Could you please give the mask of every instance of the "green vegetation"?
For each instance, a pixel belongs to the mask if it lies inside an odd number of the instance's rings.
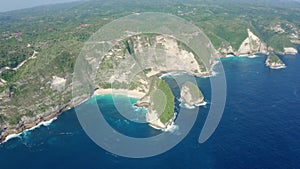
[[[293,47],[289,36],[297,33],[300,27],[300,4],[292,1],[278,4],[270,0],[240,1],[235,0],[217,1],[204,0],[170,1],[150,1],[146,0],[132,1],[124,1],[118,0],[104,1],[97,1],[77,2],[46,6],[29,9],[0,13],[0,69],[6,66],[14,68],[33,55],[34,50],[38,52],[36,58],[30,60],[16,71],[6,70],[0,73],[0,77],[8,82],[0,89],[1,122],[8,122],[12,125],[17,125],[22,116],[32,116],[47,111],[56,109],[68,103],[72,97],[70,85],[72,81],[74,64],[86,40],[95,32],[104,25],[118,18],[137,12],[161,12],[173,14],[185,19],[199,27],[209,37],[216,49],[232,46],[234,50],[238,49],[241,43],[246,37],[248,28],[276,51],[283,51],[283,47]],[[166,122],[171,116],[173,112],[173,96],[165,82],[157,79],[157,87],[166,93],[168,102],[165,111],[160,117],[162,122]],[[66,87],[63,91],[58,91],[51,88],[52,76],[58,76],[67,80]],[[114,60],[105,62],[100,68],[104,75],[106,70],[115,68]],[[127,54],[134,54],[133,46],[128,40],[126,44],[127,49],[122,51]],[[135,82],[126,85],[130,89],[136,88],[139,84]],[[100,87],[105,88],[110,88],[111,84],[101,82]],[[278,25],[285,31],[279,32],[272,29]],[[151,34],[145,34],[145,38],[151,43]],[[126,84],[113,84],[121,88]],[[33,113],[27,111],[29,106]]]
[[[8,117],[8,122],[9,124],[15,126],[13,125],[17,125],[23,116],[22,114],[18,114],[18,115],[13,116],[9,118]]]
[[[163,80],[155,76],[153,76],[152,78],[151,76],[151,81],[149,93],[150,93],[150,109],[156,112],[161,115],[159,117],[162,123],[165,124],[171,120],[174,116],[174,111],[175,105],[174,100],[174,96],[170,88],[167,83]]]
[[[273,53],[271,53],[268,57],[268,62],[271,63],[284,64],[282,60],[276,55]]]
[[[0,115],[0,123],[2,123],[6,121],[7,120],[5,116],[1,114]]]

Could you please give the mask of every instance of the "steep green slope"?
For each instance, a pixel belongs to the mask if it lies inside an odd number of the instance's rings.
[[[169,122],[174,116],[174,111],[175,105],[174,100],[174,96],[170,88],[167,83],[163,80],[155,76],[151,78],[151,83],[150,85],[151,87],[149,91],[150,95],[150,104],[149,111],[154,111],[159,114],[159,118],[162,123],[165,124]]]

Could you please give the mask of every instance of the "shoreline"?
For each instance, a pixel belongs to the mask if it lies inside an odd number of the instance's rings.
[[[18,124],[17,126],[9,127],[3,130],[0,134],[0,144],[7,142],[10,139],[17,137],[27,130],[32,130],[36,128],[40,125],[46,122],[58,117],[59,115],[72,108],[83,103],[93,96],[110,95],[120,95],[132,98],[140,99],[144,97],[146,93],[136,90],[118,89],[110,89],[112,88],[107,89],[97,88],[99,89],[95,89],[93,95],[88,97],[82,98],[81,98],[71,101],[63,106],[58,111],[54,112],[49,115],[45,115],[45,117],[41,117],[37,119],[33,122],[29,124]],[[210,77],[216,75],[216,73],[212,71],[211,71],[203,73],[193,74],[192,73],[193,76],[206,77]],[[153,72],[156,73],[167,73],[169,72],[158,71]],[[212,66],[212,70],[213,69],[214,65],[218,63],[216,60]],[[174,70],[170,72],[175,72],[175,70]],[[178,71],[180,72],[184,72],[184,71]],[[185,73],[191,74],[187,72],[185,72]]]
[[[55,113],[48,116],[44,117],[40,119],[36,122],[29,124],[23,124],[22,127],[15,127],[12,129],[8,129],[7,131],[3,131],[1,134],[1,137],[0,144],[2,144],[10,140],[11,139],[19,136],[26,131],[35,130],[33,129],[37,128],[43,124],[48,122],[50,121],[54,121],[55,117],[56,119],[60,113]]]
[[[46,117],[41,117],[34,121],[34,122],[27,124],[22,124],[18,126],[15,126],[1,132],[0,135],[0,145],[10,140],[11,139],[19,136],[26,131],[34,130],[42,125],[50,123],[48,122],[53,122],[58,116],[70,109],[75,107],[76,106],[81,104],[87,100],[87,98],[83,99],[81,99],[74,101],[72,101],[68,103],[63,106],[59,110],[55,112],[45,116]]]
[[[28,131],[31,131],[36,129],[42,126],[47,126],[51,125],[51,123],[55,121],[56,119],[57,121],[58,116],[57,116],[55,117],[54,117],[51,119],[47,121],[43,121],[37,124],[37,125],[30,128],[26,129],[23,131],[19,133],[11,134],[7,135],[6,137],[0,144],[6,143],[8,141],[14,138],[20,137],[22,134]]]
[[[58,116],[70,109],[75,107],[76,106],[81,104],[88,100],[90,98],[83,98],[85,99],[80,99],[76,101],[72,101],[64,106],[56,112],[44,117],[42,117],[38,119],[34,122],[29,124],[23,124],[19,126],[13,127],[10,129],[5,130],[7,131],[2,131],[0,134],[0,145],[4,143],[5,143],[11,139],[18,137],[24,133],[24,132],[33,130],[43,125],[49,125],[58,118]],[[115,89],[96,89],[94,92],[93,96],[112,95],[118,95],[127,96],[127,97],[140,99],[141,98],[145,95],[145,93],[137,91],[138,90]]]
[[[119,89],[113,89],[109,88],[111,89],[96,89],[93,94],[93,96],[110,95],[117,95],[126,96],[131,98],[135,98],[139,99],[145,96],[147,94],[142,92],[141,92],[137,90],[133,90]]]
[[[283,69],[287,67],[288,66],[283,65],[281,66],[269,66],[270,68],[275,70],[279,69]]]

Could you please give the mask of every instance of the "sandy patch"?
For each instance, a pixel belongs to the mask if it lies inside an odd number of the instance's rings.
[[[138,99],[143,97],[144,95],[145,97],[145,93],[135,90],[118,89],[98,89],[94,91],[94,95],[106,95],[110,94],[115,95],[121,95],[133,98],[138,98]]]

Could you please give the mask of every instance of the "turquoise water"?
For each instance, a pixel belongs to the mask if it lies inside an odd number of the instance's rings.
[[[222,60],[226,75],[227,83],[227,98],[225,110],[219,126],[209,140],[202,144],[198,143],[199,134],[206,119],[210,104],[210,83],[208,78],[198,78],[197,81],[209,104],[201,108],[195,124],[187,136],[177,146],[163,154],[149,158],[139,159],[132,159],[118,156],[105,151],[96,145],[85,133],[79,123],[74,109],[65,112],[49,126],[43,126],[37,129],[24,133],[18,138],[12,139],[5,143],[0,145],[0,163],[1,169],[30,168],[68,169],[72,168],[107,169],[138,169],[142,168],[149,169],[157,168],[164,169],[174,168],[179,169],[216,169],[264,168],[268,169],[279,168],[298,169],[300,156],[300,80],[300,55],[295,56],[280,56],[287,65],[286,69],[272,70],[264,65],[265,56],[251,59],[247,58],[228,58]],[[113,104],[112,96],[98,96],[96,99],[105,118],[117,131],[133,137],[143,138],[159,134],[161,132],[146,125],[128,120],[119,114]],[[124,101],[122,109],[128,112],[132,112],[133,117],[138,119],[144,116],[145,111],[131,106],[137,100],[123,97],[116,97],[120,101]],[[178,90],[172,78],[167,80],[174,92],[178,97]],[[180,109],[178,100],[176,109]],[[84,104],[92,104],[91,100]]]

